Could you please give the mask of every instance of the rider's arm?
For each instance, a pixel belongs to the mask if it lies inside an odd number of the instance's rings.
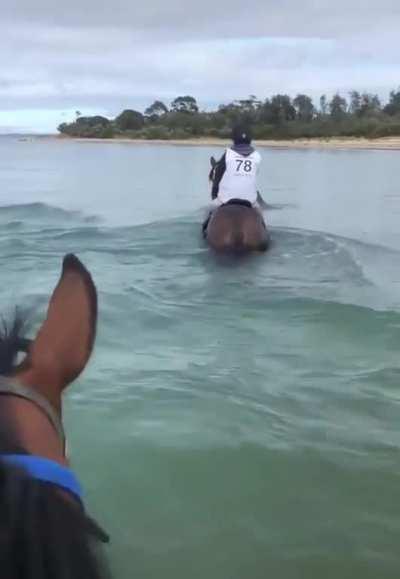
[[[219,190],[219,185],[222,178],[225,172],[226,168],[226,155],[224,152],[224,154],[218,162],[215,169],[213,184],[212,189],[211,196],[213,200],[217,198]]]

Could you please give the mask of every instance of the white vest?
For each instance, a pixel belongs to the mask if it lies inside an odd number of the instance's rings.
[[[220,182],[219,187],[218,198],[221,203],[226,203],[232,199],[239,199],[246,200],[253,204],[257,202],[257,190],[256,179],[261,158],[260,154],[256,151],[247,156],[243,156],[231,149],[227,149],[226,154],[226,170]]]

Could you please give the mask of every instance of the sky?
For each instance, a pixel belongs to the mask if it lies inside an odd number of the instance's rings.
[[[386,102],[390,90],[400,87],[400,52],[398,48],[398,31],[400,27],[400,0],[252,0],[203,0],[199,1],[165,0],[69,0],[65,2],[50,0],[4,0],[1,10],[0,31],[0,132],[55,132],[59,123],[72,120],[77,109],[83,114],[103,114],[111,118],[126,108],[142,110],[158,98],[169,104],[177,95],[194,95],[202,109],[211,109],[219,104],[254,95],[262,99],[277,93],[296,94],[303,91],[317,100],[321,94],[331,95],[338,91],[345,96],[352,89],[377,93]]]

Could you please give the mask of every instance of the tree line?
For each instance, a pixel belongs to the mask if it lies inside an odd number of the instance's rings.
[[[324,95],[320,97],[318,107],[307,94],[298,94],[294,99],[285,94],[278,94],[264,100],[259,100],[253,94],[246,99],[234,101],[228,104],[222,104],[214,111],[201,111],[194,97],[189,95],[176,97],[168,106],[160,100],[153,102],[143,113],[132,109],[126,109],[113,119],[98,115],[92,116],[83,116],[77,110],[75,122],[59,124],[58,131],[63,134],[74,137],[99,138],[109,138],[120,137],[146,139],[181,139],[201,137],[229,138],[232,125],[240,121],[251,126],[255,139],[288,139],[299,138],[360,137],[375,138],[387,136],[400,135],[400,89],[391,91],[388,102],[383,104],[376,94],[351,91],[347,98],[337,93],[330,100]]]

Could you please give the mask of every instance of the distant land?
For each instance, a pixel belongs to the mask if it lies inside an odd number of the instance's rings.
[[[215,141],[229,139],[232,126],[240,122],[251,127],[254,140],[273,142],[278,141],[342,139],[360,139],[376,140],[388,137],[400,137],[400,89],[391,91],[388,102],[383,104],[376,94],[351,91],[347,98],[337,93],[329,101],[325,95],[320,96],[318,107],[307,94],[300,94],[293,98],[284,94],[278,94],[264,100],[259,100],[252,94],[249,98],[221,105],[214,111],[201,111],[195,98],[189,95],[176,97],[168,106],[160,100],[154,101],[143,113],[133,109],[126,109],[114,118],[109,118],[100,115],[84,116],[77,110],[74,122],[60,124],[58,130],[61,136],[90,139],[128,140],[190,142],[211,139]]]

